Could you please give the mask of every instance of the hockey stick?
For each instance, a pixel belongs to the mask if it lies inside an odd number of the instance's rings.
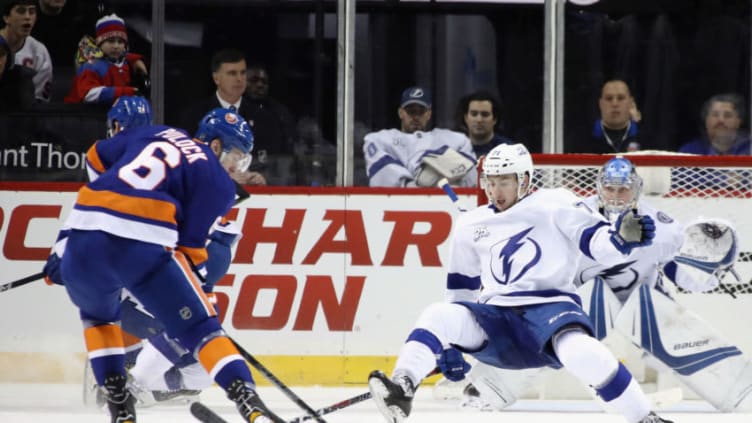
[[[326,423],[326,421],[319,417],[314,409],[312,408],[298,396],[293,392],[269,370],[235,341],[234,339],[230,338],[230,339],[242,356],[268,380],[274,384],[279,389],[292,401],[320,423]]]
[[[0,285],[0,292],[2,292],[24,285],[34,281],[42,279],[47,275],[43,271],[38,273],[33,274],[15,281],[10,282]]]
[[[319,416],[325,415],[361,402],[371,399],[372,395],[370,391],[346,399],[331,405],[315,410],[316,415]],[[314,417],[307,415],[293,419],[288,423],[300,423],[314,418]]]
[[[190,406],[190,411],[192,415],[202,423],[228,423],[223,418],[218,415],[212,410],[205,405],[199,402],[193,402]]]
[[[465,212],[468,210],[462,206],[456,193],[451,186],[449,182],[446,178],[442,178],[437,182],[437,186],[443,189],[446,194],[450,199],[457,209],[457,210],[461,212]]]
[[[242,185],[236,182],[235,181],[236,191],[235,200],[234,205],[238,205],[246,199],[250,197],[250,193],[248,193]]]
[[[319,409],[315,411],[316,415],[319,416],[325,415],[373,398],[370,391],[346,399]],[[289,421],[289,423],[299,423],[315,418],[309,415],[302,416]],[[440,369],[437,367],[425,377],[429,377],[441,373]]]
[[[724,277],[725,278],[726,274],[730,273],[736,278],[737,282],[741,282],[741,278],[732,265],[727,268],[723,270],[721,274],[717,276],[719,282],[719,286],[723,291],[729,295],[734,299],[737,299],[737,297],[734,293],[734,290],[730,289],[728,284],[723,282]]]

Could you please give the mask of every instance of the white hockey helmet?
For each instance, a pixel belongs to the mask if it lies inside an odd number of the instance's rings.
[[[490,176],[513,174],[517,175],[518,187],[518,200],[526,195],[532,185],[534,171],[532,158],[526,147],[520,143],[516,144],[501,144],[495,147],[485,156],[482,167],[482,174],[483,178]],[[529,174],[529,184],[523,185],[525,173]]]
[[[641,193],[643,182],[641,177],[637,174],[634,166],[631,161],[621,156],[617,156],[607,161],[599,171],[596,182],[599,202],[599,207],[609,214],[619,214],[628,209],[635,208]],[[618,187],[631,189],[632,197],[627,200],[616,198],[607,198],[604,192],[605,186],[619,188]]]

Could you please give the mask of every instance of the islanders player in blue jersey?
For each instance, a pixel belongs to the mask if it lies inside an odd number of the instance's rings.
[[[470,354],[481,362],[498,368],[521,369],[544,367],[564,368],[585,384],[594,387],[602,399],[631,423],[668,423],[655,414],[638,384],[607,348],[594,338],[592,324],[583,310],[573,282],[577,264],[583,255],[603,264],[618,264],[634,249],[650,245],[655,229],[654,221],[649,216],[640,216],[629,210],[621,214],[613,224],[566,189],[541,189],[529,193],[533,174],[533,164],[530,154],[522,144],[504,144],[494,148],[485,159],[482,169],[490,204],[460,215],[455,226],[451,243],[447,282],[447,302],[432,304],[423,311],[399,354],[391,378],[376,370],[369,377],[369,388],[379,410],[389,423],[401,422],[410,414],[415,388],[437,365],[449,380],[460,380],[469,369],[460,351]]]
[[[65,226],[69,231],[60,268],[67,292],[80,311],[90,363],[98,384],[104,388],[113,422],[135,422],[134,398],[126,388],[123,334],[119,324],[121,290],[126,289],[135,297],[163,324],[168,335],[194,354],[205,369],[234,402],[245,421],[258,423],[281,420],[267,409],[256,393],[253,379],[247,366],[218,322],[215,309],[201,288],[201,280],[206,277],[207,239],[212,225],[232,207],[235,196],[235,185],[227,174],[244,170],[250,163],[252,136],[247,124],[236,113],[226,110],[217,114],[212,125],[233,126],[247,134],[245,138],[212,139],[206,143],[193,139],[180,129],[157,125],[123,128],[110,138],[96,142],[87,153],[87,164],[91,181],[80,190]]]
[[[122,326],[124,330],[144,341],[129,349],[126,345],[126,364],[132,377],[128,387],[136,396],[140,405],[151,405],[155,403],[174,399],[188,401],[194,399],[200,391],[211,386],[214,382],[191,352],[181,347],[178,342],[167,335],[162,324],[150,314],[136,298],[126,290],[123,295],[122,308]],[[231,260],[231,249],[241,235],[238,226],[233,222],[223,218],[215,224],[207,242],[207,274],[201,286],[209,299],[215,304],[214,286],[228,270]],[[216,139],[223,140],[241,139],[247,136],[243,126],[223,124],[222,117],[227,110],[219,108],[211,111],[201,119],[195,138],[208,143]]]

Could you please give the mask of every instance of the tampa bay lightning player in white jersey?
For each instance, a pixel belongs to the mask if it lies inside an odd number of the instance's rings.
[[[434,186],[439,177],[433,178],[420,178],[419,175],[426,165],[424,160],[427,156],[444,158],[444,167],[449,174],[444,174],[454,186],[475,186],[477,179],[474,169],[475,155],[470,141],[464,134],[445,129],[437,128],[430,130],[426,129],[432,113],[430,92],[419,87],[414,87],[404,90],[398,113],[401,123],[401,129],[386,129],[367,134],[364,139],[364,153],[370,186],[397,187],[414,186]]]
[[[437,365],[448,379],[460,380],[469,368],[459,351],[470,354],[483,363],[500,368],[521,369],[544,367],[565,368],[584,383],[595,388],[600,396],[631,423],[654,423],[669,422],[655,415],[639,386],[625,367],[618,362],[608,349],[592,337],[592,325],[581,307],[573,281],[580,257],[587,256],[605,264],[618,264],[635,248],[649,245],[655,230],[653,219],[626,211],[612,225],[601,215],[588,207],[572,193],[562,189],[529,191],[533,170],[532,158],[522,144],[504,145],[494,147],[483,163],[483,173],[490,204],[466,213],[458,219],[453,233],[447,283],[449,302],[432,304],[424,310],[400,352],[391,379],[378,370],[369,376],[369,388],[380,411],[388,422],[401,422],[409,415],[415,388]]]

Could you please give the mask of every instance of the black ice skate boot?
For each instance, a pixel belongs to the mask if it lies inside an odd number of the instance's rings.
[[[414,397],[415,388],[412,382],[407,375],[395,375],[392,381],[385,374],[380,371],[373,371],[369,376],[369,389],[378,408],[381,413],[389,423],[400,423],[408,417],[411,411],[412,401]]]
[[[673,422],[669,420],[663,419],[658,416],[653,412],[650,412],[647,416],[642,419],[639,423],[673,423]]]
[[[228,387],[227,392],[228,398],[235,402],[238,410],[245,420],[250,423],[285,423],[286,421],[277,416],[267,408],[255,391],[241,379],[237,379]]]
[[[126,375],[112,375],[105,378],[103,387],[111,417],[111,423],[136,423],[135,403],[135,399],[131,394],[126,387]]]

